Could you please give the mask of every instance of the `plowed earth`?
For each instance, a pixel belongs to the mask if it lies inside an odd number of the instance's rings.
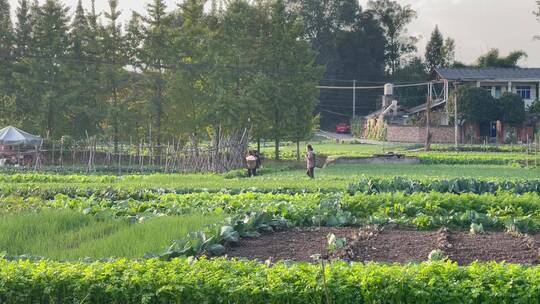
[[[451,231],[444,229],[435,232],[397,229],[381,229],[374,227],[363,228],[320,228],[282,231],[264,235],[258,238],[250,239],[243,239],[235,246],[229,249],[227,256],[232,257],[254,259],[264,261],[269,260],[275,262],[281,260],[306,261],[313,261],[313,256],[317,255],[350,261],[367,262],[405,263],[426,261],[432,250],[440,250],[451,260],[461,265],[466,265],[475,261],[486,262],[491,261],[524,264],[540,264],[540,235],[531,235],[511,234],[500,232],[488,232],[484,234],[474,235],[464,231]],[[327,237],[330,233],[347,240],[347,245],[332,252],[328,252]]]

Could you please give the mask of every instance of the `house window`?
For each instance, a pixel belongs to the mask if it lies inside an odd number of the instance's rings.
[[[496,86],[495,89],[494,97],[496,98],[500,98],[502,95],[502,88],[500,86]]]
[[[521,96],[522,99],[526,100],[530,100],[531,98],[531,87],[529,86],[517,86],[516,89],[516,94],[520,96]]]

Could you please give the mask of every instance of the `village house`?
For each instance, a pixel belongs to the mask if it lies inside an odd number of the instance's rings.
[[[505,92],[512,92],[522,97],[527,108],[534,100],[538,99],[540,88],[540,68],[484,68],[480,69],[476,68],[443,68],[436,70],[439,79],[444,81],[453,82],[457,82],[463,85],[468,85],[486,89],[491,92],[492,96],[499,99]]]
[[[436,143],[451,143],[455,141],[455,129],[447,109],[447,103],[452,90],[457,86],[472,86],[488,90],[494,98],[499,98],[508,92],[517,93],[524,101],[526,109],[540,96],[540,68],[443,68],[436,70],[438,80],[428,85],[428,90],[431,97],[431,125],[432,141]],[[427,103],[411,108],[400,107],[399,100],[394,100],[393,91],[390,85],[385,91],[382,109],[366,116],[365,132],[367,137],[373,137],[374,133],[380,139],[395,142],[409,142],[420,143],[425,141],[426,133],[425,122]],[[530,116],[521,128],[512,128],[499,121],[479,122],[463,122],[459,127],[458,140],[463,143],[502,143],[510,141],[524,142],[533,138],[538,119]]]

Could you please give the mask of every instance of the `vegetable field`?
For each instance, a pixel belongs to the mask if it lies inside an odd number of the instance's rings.
[[[140,175],[121,176],[34,174],[0,175],[0,303],[470,303],[539,303],[540,239],[540,177],[538,169],[479,163],[453,166],[436,164],[401,166],[368,165],[336,166],[318,170],[314,182],[303,176],[302,170],[289,162],[267,166],[257,178],[245,179],[240,172],[223,175]]]

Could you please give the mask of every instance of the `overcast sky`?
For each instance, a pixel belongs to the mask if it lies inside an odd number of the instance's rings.
[[[418,18],[409,28],[409,33],[422,38],[419,47],[422,52],[433,28],[438,25],[445,36],[450,36],[456,40],[456,54],[457,60],[467,63],[473,63],[478,56],[491,48],[499,48],[503,54],[513,50],[525,50],[530,57],[520,64],[526,67],[540,67],[540,41],[533,41],[533,36],[540,35],[540,24],[532,13],[535,8],[535,0],[399,0],[403,5],[410,4],[418,13]],[[119,0],[124,19],[131,15],[131,10],[142,12],[147,1],[139,0]],[[96,0],[98,10],[106,9],[107,0]],[[65,4],[72,6],[76,5],[77,0],[64,0]],[[171,9],[177,0],[165,0]],[[13,8],[19,0],[9,0]],[[83,4],[88,7],[91,0],[83,0]],[[368,0],[359,0],[363,7]]]

